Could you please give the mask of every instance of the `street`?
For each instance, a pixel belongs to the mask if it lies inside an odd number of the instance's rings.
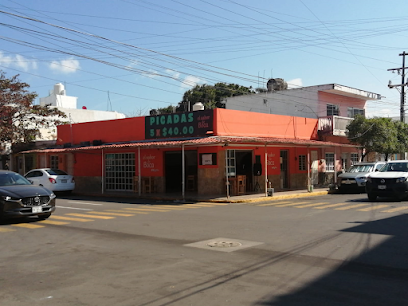
[[[253,203],[220,203],[138,202],[123,198],[117,199],[64,196],[57,198],[57,211],[47,220],[27,219],[4,222],[0,227],[0,304],[9,306],[36,305],[110,305],[121,306],[200,305],[407,305],[408,268],[407,223],[408,203],[384,199],[371,204],[365,194],[329,194],[322,196]]]

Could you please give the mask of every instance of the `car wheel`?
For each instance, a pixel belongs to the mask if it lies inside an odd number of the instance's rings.
[[[41,215],[38,215],[38,217],[40,220],[44,220],[50,217],[51,215],[51,213],[47,214]]]
[[[372,193],[368,193],[367,195],[370,202],[371,201],[373,202],[376,201],[377,197],[377,195]]]

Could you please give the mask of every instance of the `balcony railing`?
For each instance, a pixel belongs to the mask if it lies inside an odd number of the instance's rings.
[[[318,131],[321,131],[321,133],[334,135],[335,136],[346,136],[346,127],[353,119],[354,118],[335,116],[328,116],[326,117],[320,117],[318,120]]]

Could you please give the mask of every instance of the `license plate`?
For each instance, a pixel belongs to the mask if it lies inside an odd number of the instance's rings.
[[[67,183],[67,180],[66,179],[62,179],[61,182],[62,183]]]
[[[32,209],[32,213],[38,213],[42,212],[42,207],[40,206],[33,206]]]
[[[378,189],[386,189],[386,185],[378,185]]]

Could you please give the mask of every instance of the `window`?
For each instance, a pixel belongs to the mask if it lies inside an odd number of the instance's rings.
[[[56,155],[51,155],[50,158],[50,168],[54,169],[58,169],[58,156]]]
[[[325,154],[326,164],[326,172],[333,172],[334,170],[334,153],[327,153]]]
[[[300,155],[298,156],[299,166],[299,170],[307,170],[306,165],[306,155]]]
[[[339,106],[337,105],[327,104],[327,116],[339,116]]]
[[[351,165],[353,165],[359,162],[359,158],[358,153],[351,153],[350,157]]]
[[[227,150],[227,170],[228,176],[235,176],[236,174],[235,154],[235,150]]]
[[[133,178],[135,175],[135,153],[117,153],[115,154],[105,154],[105,184],[106,190],[116,190],[120,191],[129,190],[133,190]]]
[[[349,106],[348,111],[348,117],[353,118],[357,115],[360,115],[365,116],[365,111],[364,109],[350,108]]]

